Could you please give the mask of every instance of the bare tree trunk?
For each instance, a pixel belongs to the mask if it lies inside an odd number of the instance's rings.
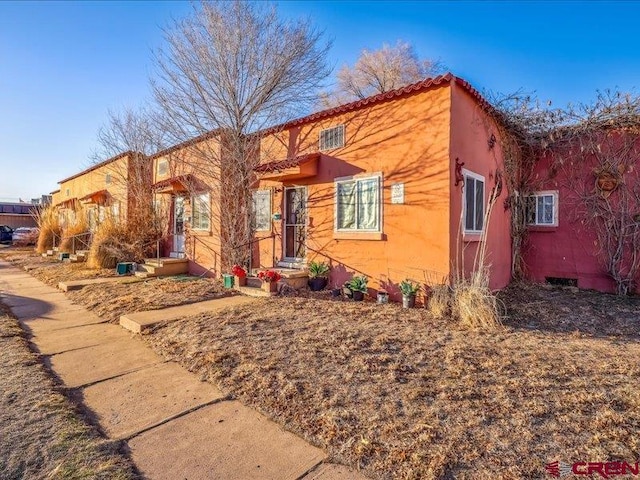
[[[154,97],[162,113],[162,128],[175,143],[188,141],[182,154],[176,153],[174,161],[178,170],[186,168],[207,184],[207,189],[215,193],[210,214],[213,234],[221,239],[223,269],[236,263],[246,264],[252,235],[250,227],[252,188],[256,181],[254,169],[260,161],[256,132],[305,112],[315,102],[321,82],[329,72],[326,67],[326,56],[329,45],[321,43],[322,34],[305,21],[290,22],[279,19],[275,6],[239,1],[228,2],[202,2],[189,18],[179,21],[166,34],[166,48],[156,55],[157,75],[153,82]]]

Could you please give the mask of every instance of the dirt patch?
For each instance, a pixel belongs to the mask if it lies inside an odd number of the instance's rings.
[[[80,290],[69,292],[68,296],[76,303],[81,304],[101,317],[117,324],[121,315],[136,312],[161,309],[167,307],[208,300],[230,295],[229,290],[223,289],[221,283],[210,279],[184,276],[177,277],[155,278],[142,281],[135,279],[121,283],[100,284],[87,286]]]
[[[618,299],[596,293],[520,286],[500,294],[510,312],[506,327],[497,333],[460,330],[447,321],[433,319],[423,308],[405,312],[396,305],[379,306],[369,303],[335,302],[312,298],[276,298],[158,326],[145,338],[155,349],[212,382],[330,453],[331,459],[354,466],[373,478],[543,479],[545,464],[552,461],[635,461],[640,454],[640,391],[635,387],[640,379],[640,342],[635,334],[640,316],[640,299]]]
[[[84,478],[129,479],[139,478],[130,459],[120,451],[121,444],[103,439],[96,430],[83,422],[80,415],[66,397],[60,393],[35,355],[30,351],[22,330],[15,319],[9,316],[8,311],[0,305],[0,413],[0,470],[3,479],[75,479]]]

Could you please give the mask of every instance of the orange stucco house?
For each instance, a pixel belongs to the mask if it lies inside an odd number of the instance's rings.
[[[124,152],[59,181],[59,189],[52,193],[52,203],[58,211],[63,224],[73,219],[76,214],[81,208],[86,211],[91,230],[108,216],[119,221],[126,221],[136,202],[149,203],[150,197],[145,186],[150,184],[150,161],[141,154],[130,152]]]
[[[497,128],[488,104],[466,81],[449,74],[320,112],[259,132],[260,146],[253,203],[255,236],[251,251],[251,268],[287,267],[303,269],[312,260],[326,261],[332,266],[330,284],[335,287],[355,275],[369,276],[369,288],[385,288],[395,297],[398,282],[408,277],[422,283],[443,283],[460,271],[471,271],[482,232],[487,231],[488,260],[491,265],[490,287],[503,288],[510,280],[511,243],[509,233],[509,213],[500,201],[486,226],[483,217],[490,192],[501,180],[502,161]],[[155,206],[166,210],[168,236],[163,255],[189,258],[191,272],[221,275],[219,225],[213,225],[223,180],[190,157],[192,149],[203,142],[215,152],[221,143],[218,131],[160,152],[152,157]]]
[[[262,164],[256,170],[259,179],[256,222],[257,232],[252,265],[300,267],[312,260],[327,261],[332,267],[330,285],[337,286],[358,273],[369,277],[369,287],[387,289],[393,296],[400,281],[407,278],[424,283],[443,283],[460,271],[468,272],[472,269],[481,234],[486,229],[491,288],[503,288],[510,280],[511,244],[509,230],[509,211],[503,208],[505,191],[485,226],[483,218],[490,192],[501,180],[502,160],[497,128],[489,105],[469,83],[451,73],[292,121],[263,132],[260,151]]]

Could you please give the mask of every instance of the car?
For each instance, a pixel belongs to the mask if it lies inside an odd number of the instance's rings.
[[[37,242],[39,232],[37,228],[19,227],[14,230],[12,236],[12,243],[15,245],[35,245]]]
[[[12,237],[13,229],[10,227],[6,225],[0,225],[0,243],[11,243],[12,241]]]

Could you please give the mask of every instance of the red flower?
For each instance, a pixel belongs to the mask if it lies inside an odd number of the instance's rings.
[[[242,267],[239,265],[234,265],[231,271],[232,271],[233,275],[237,276],[238,277],[245,277],[247,274],[246,270]]]
[[[279,272],[272,270],[266,270],[264,271],[260,271],[258,274],[258,278],[264,282],[269,283],[278,282],[281,278],[281,276]]]

